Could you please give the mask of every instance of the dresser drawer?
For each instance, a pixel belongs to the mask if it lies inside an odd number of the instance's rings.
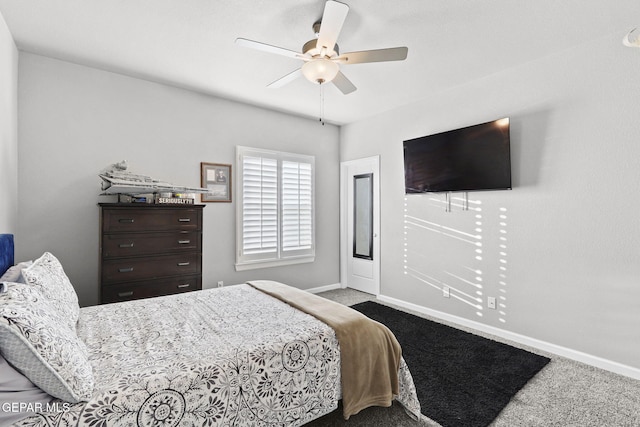
[[[167,279],[150,280],[139,282],[132,284],[125,284],[106,286],[102,287],[101,303],[107,303],[125,301],[143,298],[166,295],[198,290],[202,289],[200,276],[183,277]]]
[[[107,208],[103,209],[102,228],[103,233],[154,231],[180,230],[189,231],[201,230],[201,210],[190,208],[179,209],[145,208],[128,208],[124,209],[114,208]]]
[[[123,259],[104,259],[102,266],[102,284],[118,283],[169,276],[179,276],[201,274],[201,253],[186,253],[182,254],[162,255],[150,257],[143,257]]]
[[[198,230],[193,232],[157,233],[152,234],[146,233],[139,233],[115,234],[103,235],[102,248],[102,254],[103,258],[123,257],[169,253],[179,253],[189,251],[201,252],[201,234]]]

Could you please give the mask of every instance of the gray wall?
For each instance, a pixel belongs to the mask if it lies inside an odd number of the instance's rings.
[[[315,263],[235,273],[235,203],[208,203],[204,210],[203,287],[212,287],[219,279],[230,285],[254,278],[278,280],[304,289],[339,283],[339,129],[334,126],[320,126],[317,122],[104,71],[21,52],[19,72],[19,153],[20,159],[19,184],[18,259],[33,259],[47,249],[59,258],[77,291],[82,305],[98,303],[99,202],[111,200],[100,195],[100,180],[96,174],[109,164],[126,159],[132,172],[145,174],[180,185],[200,186],[200,161],[234,164],[236,145],[266,148],[316,156],[318,217],[316,227],[317,246]]]
[[[11,35],[1,14],[0,15],[0,233],[15,232],[17,224],[18,200],[17,196],[18,186],[18,145],[17,128],[18,124],[17,113],[18,52]]]
[[[423,101],[341,128],[341,161],[379,154],[381,159],[381,294],[433,310],[632,367],[640,369],[640,200],[640,122],[638,118],[640,51],[623,47],[621,41],[625,28],[620,33],[445,91],[428,94]],[[470,193],[471,211],[463,212],[458,199],[452,213],[445,213],[442,195],[404,195],[402,141],[408,139],[505,117],[511,117],[513,191]],[[487,296],[499,297],[499,310],[486,309]],[[451,298],[443,298],[441,287],[451,286]]]

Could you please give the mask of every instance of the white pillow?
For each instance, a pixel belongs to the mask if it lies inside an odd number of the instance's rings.
[[[93,391],[94,381],[91,365],[88,360],[88,352],[84,344],[77,336],[74,328],[70,327],[55,306],[55,302],[51,301],[40,292],[38,287],[27,284],[8,283],[6,292],[0,294],[0,351],[6,360],[46,393],[66,401],[74,403],[90,399]]]
[[[34,261],[24,261],[26,262],[21,262],[15,265],[10,267],[0,278],[0,282],[11,282],[26,283],[22,275],[22,270],[30,266]]]
[[[9,425],[35,413],[31,412],[31,408],[44,407],[54,398],[36,386],[27,378],[15,369],[0,355],[0,425]],[[17,407],[18,410],[12,409]]]
[[[41,257],[34,261],[32,265],[22,270],[22,274],[26,281],[25,283],[36,286],[49,301],[53,303],[56,308],[61,314],[63,319],[75,330],[75,326],[79,317],[79,305],[77,295],[73,286],[66,275],[58,259],[49,252],[45,252]]]

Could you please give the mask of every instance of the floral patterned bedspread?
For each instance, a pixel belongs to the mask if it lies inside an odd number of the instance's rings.
[[[82,308],[77,332],[88,347],[96,385],[90,402],[59,406],[65,410],[38,414],[20,421],[17,426],[276,426],[300,426],[336,409],[340,395],[340,359],[339,346],[334,331],[324,323],[247,285],[228,287],[129,302]],[[420,410],[411,376],[403,360],[401,368],[401,395],[398,399],[411,412],[419,416]]]

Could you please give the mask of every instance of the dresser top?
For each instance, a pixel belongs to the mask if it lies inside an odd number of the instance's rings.
[[[153,203],[97,203],[101,207],[129,208],[195,208],[203,208],[207,205],[201,204],[179,204],[159,203],[161,204]]]

